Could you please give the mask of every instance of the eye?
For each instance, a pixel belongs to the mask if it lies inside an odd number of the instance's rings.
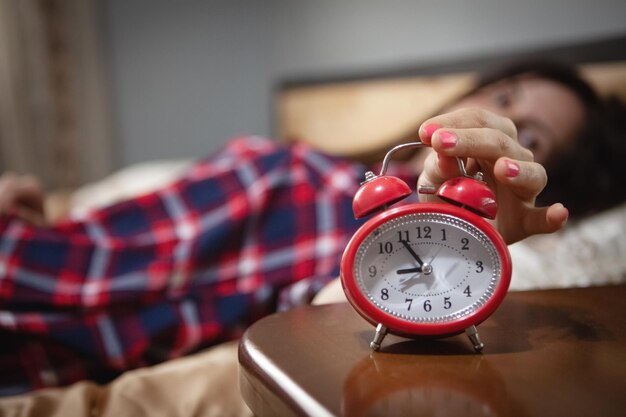
[[[534,152],[534,153],[538,150],[540,142],[538,136],[534,130],[530,128],[526,127],[522,127],[518,129],[518,142],[524,147]]]
[[[507,82],[498,85],[493,89],[492,94],[492,99],[495,105],[502,109],[506,109],[512,106],[516,97],[517,85],[512,82]]]
[[[511,105],[512,101],[512,95],[510,91],[506,90],[499,90],[501,91],[496,91],[493,97],[493,99],[496,105],[501,108],[507,108]]]

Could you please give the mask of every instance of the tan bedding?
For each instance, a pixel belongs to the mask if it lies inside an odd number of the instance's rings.
[[[238,380],[237,342],[229,342],[203,352],[177,359],[158,365],[129,371],[108,385],[100,386],[88,381],[82,381],[65,388],[44,389],[29,394],[4,398],[0,398],[0,415],[6,417],[182,417],[186,416],[203,417],[246,417],[252,414],[239,395]]]

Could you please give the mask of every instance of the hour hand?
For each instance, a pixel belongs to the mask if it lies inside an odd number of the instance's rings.
[[[396,271],[397,274],[410,274],[415,273],[422,272],[422,268],[420,267],[415,267],[417,268],[413,268],[401,269]]]

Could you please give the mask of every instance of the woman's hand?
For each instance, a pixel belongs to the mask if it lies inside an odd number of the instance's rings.
[[[517,131],[512,121],[482,109],[463,109],[431,118],[422,124],[419,131],[420,139],[434,149],[427,158],[418,182],[419,186],[433,186],[437,188],[446,180],[460,175],[456,156],[466,159],[466,171],[470,174],[481,171],[487,184],[495,192],[498,205],[498,212],[494,225],[509,245],[534,234],[555,232],[567,222],[568,211],[562,204],[556,203],[549,207],[535,207],[535,199],[547,183],[546,171],[540,164],[533,162],[533,153],[522,147],[517,140]]]
[[[9,172],[0,176],[0,215],[14,215],[30,223],[37,225],[46,225],[46,219],[44,211],[44,200],[45,196],[40,183],[37,178],[31,175],[20,175]]]

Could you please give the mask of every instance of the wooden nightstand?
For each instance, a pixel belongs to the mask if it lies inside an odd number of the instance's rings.
[[[244,399],[257,416],[297,415],[320,416],[399,416],[407,415],[496,416],[624,416],[626,411],[626,285],[580,289],[553,290],[509,293],[498,311],[479,327],[485,347],[483,354],[476,354],[465,335],[439,340],[410,340],[388,335],[379,352],[372,352],[368,346],[375,330],[346,304],[307,307],[263,318],[250,328],[240,343],[240,384]]]

